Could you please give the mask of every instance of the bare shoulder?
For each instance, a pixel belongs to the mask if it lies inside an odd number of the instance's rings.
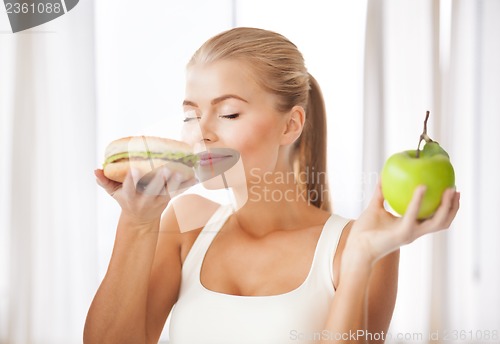
[[[193,194],[187,195],[183,195],[175,199],[169,207],[164,216],[164,221],[162,218],[162,228],[166,233],[171,232],[177,233],[179,249],[179,255],[182,263],[183,262],[194,242],[198,236],[201,230],[206,224],[214,213],[221,205],[201,196]]]
[[[335,290],[338,287],[340,278],[340,269],[342,258],[342,254],[344,250],[350,231],[355,220],[350,220],[345,226],[343,230],[340,238],[338,243],[333,262],[333,279]]]

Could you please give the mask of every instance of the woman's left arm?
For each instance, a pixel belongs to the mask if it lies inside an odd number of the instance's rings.
[[[369,280],[367,302],[367,321],[366,330],[368,343],[384,343],[384,339],[387,338],[387,333],[392,317],[396,301],[398,284],[398,278],[400,249],[380,259],[375,263]]]
[[[459,208],[459,194],[454,190],[447,190],[443,195],[441,205],[432,218],[423,221],[417,220],[418,211],[425,191],[424,187],[417,188],[405,215],[401,218],[395,217],[386,211],[383,205],[384,201],[379,183],[373,197],[367,208],[354,223],[351,229],[342,254],[338,287],[330,311],[325,328],[330,335],[323,343],[376,343],[375,336],[387,331],[394,307],[396,297],[399,254],[399,247],[412,242],[423,235],[448,228],[453,220]]]

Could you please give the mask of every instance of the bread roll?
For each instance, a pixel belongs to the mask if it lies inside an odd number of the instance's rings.
[[[132,136],[114,140],[105,148],[105,161],[103,165],[104,175],[110,179],[122,183],[132,167],[138,170],[140,178],[147,173],[161,166],[168,164],[168,168],[176,172],[181,173],[187,178],[194,176],[194,171],[192,167],[197,163],[198,157],[192,153],[192,149],[188,144],[175,140],[150,136]]]

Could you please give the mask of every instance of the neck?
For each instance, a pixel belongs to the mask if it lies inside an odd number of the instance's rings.
[[[329,215],[328,213],[319,209],[311,204],[308,194],[304,187],[296,182],[291,171],[287,173],[276,173],[260,179],[258,183],[252,183],[247,186],[242,186],[233,188],[237,205],[237,210],[234,217],[240,227],[255,236],[263,236],[275,230],[291,230],[313,225],[319,225],[324,223]]]

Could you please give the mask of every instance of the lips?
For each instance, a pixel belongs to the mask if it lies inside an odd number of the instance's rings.
[[[212,147],[208,150],[202,151],[197,153],[198,161],[196,172],[198,180],[202,182],[211,179],[224,173],[233,167],[240,159],[240,155],[238,151],[228,148],[220,148]]]
[[[198,154],[199,159],[199,165],[202,166],[211,166],[211,165],[221,161],[232,157],[234,155],[226,154],[222,154],[211,152],[203,152]]]

